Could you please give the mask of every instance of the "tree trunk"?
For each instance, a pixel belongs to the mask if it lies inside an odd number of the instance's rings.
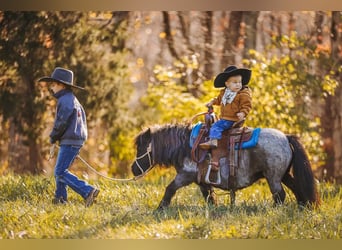
[[[324,12],[322,11],[317,11],[315,14],[315,25],[316,31],[315,29],[316,35],[316,40],[317,44],[322,44],[323,42],[323,30]]]
[[[213,16],[213,12],[211,11],[206,11],[204,14],[203,22],[202,26],[204,27],[204,55],[204,76],[206,79],[210,79],[213,75],[213,69],[212,65],[213,63],[212,44],[213,40],[212,35],[212,28],[213,24],[212,22]]]
[[[19,130],[15,121],[11,118],[9,121],[9,134],[8,153],[9,151],[8,160],[8,165],[9,169],[15,173],[23,173],[27,171],[27,164],[29,161],[28,152],[28,148],[24,145],[23,140],[24,142],[23,136],[19,131]]]
[[[341,107],[342,99],[342,88],[340,84],[336,89],[335,94],[332,98],[331,107],[331,111],[333,120],[331,120],[332,124],[332,131],[333,152],[333,156],[334,162],[332,167],[333,169],[333,176],[338,183],[342,183],[342,111]],[[336,73],[336,75],[340,83],[342,83],[342,73],[340,70],[342,63],[342,46],[341,48],[342,40],[342,13],[338,11],[333,11],[332,14],[331,38],[332,42],[332,56],[335,62],[335,68],[333,69]]]
[[[333,97],[329,95],[325,100],[323,110],[323,114],[321,118],[322,122],[322,127],[323,133],[322,131],[323,143],[323,148],[326,155],[327,156],[324,164],[322,168],[323,172],[322,174],[323,178],[329,181],[333,179],[334,173],[334,146],[333,135],[334,125],[332,121],[334,120],[332,114],[331,109],[333,105]]]
[[[189,13],[187,12],[182,11],[178,11],[177,14],[180,24],[180,30],[183,37],[185,41],[186,47],[190,54],[194,53],[194,49],[192,47],[190,42],[189,19]]]
[[[243,17],[245,25],[245,30],[244,49],[244,58],[248,58],[249,56],[249,50],[254,49],[255,51],[256,47],[257,23],[259,12],[257,11],[245,11]]]
[[[323,167],[323,173],[321,174],[324,179],[331,180],[333,176],[334,152],[332,138],[333,126],[333,122],[324,122],[327,121],[332,121],[333,119],[331,111],[332,103],[332,96],[327,96],[324,101],[323,111],[321,115],[322,125],[323,133],[322,131],[324,153],[325,152],[327,156],[325,163]],[[324,13],[320,11],[315,13],[315,28],[312,33],[314,46],[321,45],[323,40],[322,37],[322,28],[324,17]],[[317,65],[317,70],[319,70],[320,65]]]
[[[326,99],[324,105],[324,113],[322,119],[324,145],[324,150],[327,156],[325,164],[323,167],[323,176],[328,180],[334,180],[338,183],[342,183],[342,111],[341,107],[342,97],[342,88],[340,84],[336,89],[334,95],[329,95]],[[339,70],[339,68],[342,63],[342,50],[341,46],[342,42],[342,24],[341,20],[342,16],[340,12],[332,12],[331,33],[331,54],[335,66],[330,70],[336,71],[336,76],[340,83],[342,82],[342,74]]]
[[[342,111],[341,107],[342,97],[342,89],[340,84],[339,86],[336,90],[335,95],[332,102],[333,106],[332,107],[333,116],[334,116],[332,121],[333,125],[333,129],[332,133],[333,137],[334,156],[333,175],[336,180],[338,183],[342,183]],[[339,75],[339,82],[342,83],[342,75],[340,72]],[[340,59],[339,65],[341,65],[342,61]],[[342,44],[342,41],[340,41],[340,44]]]
[[[163,11],[162,14],[163,14],[163,18],[164,30],[166,37],[166,41],[170,52],[172,56],[173,57],[178,60],[181,61],[181,59],[178,54],[176,50],[174,45],[174,41],[173,37],[171,33],[171,29],[169,13],[167,11]]]
[[[238,43],[240,35],[240,25],[242,20],[243,12],[244,11],[233,11],[230,13],[229,20],[229,24],[222,34],[224,34],[224,38],[223,55],[221,60],[221,64],[223,70],[225,68],[229,65],[235,64],[236,46]]]

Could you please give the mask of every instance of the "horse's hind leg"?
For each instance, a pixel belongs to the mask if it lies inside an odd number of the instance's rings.
[[[236,194],[234,190],[230,190],[230,202],[231,206],[235,206]]]
[[[293,193],[295,196],[297,201],[303,200],[302,199],[302,198],[299,193],[298,193],[295,185],[294,178],[288,173],[286,173],[283,178],[282,181]]]
[[[217,205],[217,201],[216,196],[214,192],[214,188],[212,186],[205,184],[199,184],[200,189],[205,200],[208,204],[213,205]]]
[[[273,198],[274,201],[276,205],[283,204],[285,200],[286,194],[282,186],[280,181],[270,181],[267,179],[269,185]]]
[[[273,193],[273,198],[276,205],[278,205],[283,204],[285,200],[286,194],[283,188],[280,191]]]

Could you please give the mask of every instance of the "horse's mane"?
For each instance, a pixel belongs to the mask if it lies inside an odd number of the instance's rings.
[[[189,145],[189,142],[191,130],[191,126],[187,124],[168,124],[164,125],[155,125],[150,127],[142,132],[137,136],[135,141],[136,145],[148,139],[151,143],[152,149],[152,156],[155,163],[161,165],[169,166],[173,165],[177,168],[182,166],[185,157],[190,157],[191,153],[191,149]]]

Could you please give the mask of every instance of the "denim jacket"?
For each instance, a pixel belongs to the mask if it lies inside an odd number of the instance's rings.
[[[54,96],[57,100],[56,114],[53,129],[50,134],[50,142],[54,143],[59,140],[60,145],[71,145],[82,146],[84,142],[87,138],[87,130],[86,115],[84,110],[82,106],[74,95],[71,89],[64,89],[54,94]]]

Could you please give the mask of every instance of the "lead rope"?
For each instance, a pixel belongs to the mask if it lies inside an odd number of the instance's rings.
[[[130,181],[134,181],[140,178],[141,177],[143,176],[141,175],[140,175],[136,177],[134,177],[127,179],[114,178],[106,176],[99,172],[95,169],[85,160],[79,155],[77,155],[77,158],[81,160],[88,168],[98,175],[109,180],[114,181],[124,181],[122,182],[128,181],[126,182]]]
[[[88,168],[98,175],[106,179],[113,181],[121,181],[126,182],[131,181],[135,181],[139,179],[147,174],[151,168],[144,172],[142,170],[142,174],[141,175],[126,179],[114,178],[106,176],[99,172],[95,169],[85,160],[79,155],[78,154],[76,158],[80,159]],[[48,161],[49,161],[53,158],[56,145],[59,149],[59,146],[55,144],[54,143],[50,150],[50,153]],[[151,163],[150,157],[149,155],[149,159]],[[145,153],[144,157],[146,155]],[[140,169],[140,166],[139,167]]]

